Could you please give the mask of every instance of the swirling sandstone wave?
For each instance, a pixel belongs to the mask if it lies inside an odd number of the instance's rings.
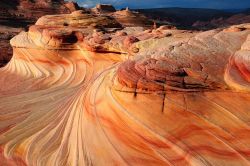
[[[8,65],[0,70],[0,164],[6,165],[180,165],[250,165],[250,140],[249,115],[250,97],[248,93],[248,51],[250,29],[248,24],[224,30],[214,30],[200,33],[180,30],[171,30],[163,27],[153,30],[145,30],[138,28],[128,28],[122,29],[116,21],[106,16],[96,17],[79,11],[70,15],[64,15],[46,16],[38,20],[37,24],[30,28],[29,32],[24,32],[12,39],[11,43],[14,48],[14,56]]]

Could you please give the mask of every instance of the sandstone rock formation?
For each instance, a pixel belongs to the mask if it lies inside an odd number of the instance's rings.
[[[100,14],[103,13],[107,13],[116,12],[116,10],[112,5],[108,4],[97,4],[95,8],[92,9],[93,12],[100,13]]]
[[[151,21],[143,15],[137,12],[131,11],[128,9],[124,10],[123,10],[112,13],[112,17],[113,17],[120,23],[124,26],[127,27],[135,27],[133,26],[146,27],[144,26],[148,27],[153,25],[153,22]]]
[[[29,25],[34,23],[38,18],[44,15],[53,14],[66,13],[70,13],[80,9],[76,3],[72,2],[65,2],[62,0],[6,0],[1,0],[0,3],[0,49],[1,47],[0,54],[0,67],[5,65],[11,58],[13,53],[10,45],[9,40],[23,30]]]
[[[75,3],[71,2],[66,2],[63,0],[15,0],[7,1],[9,0],[4,0],[0,2],[0,10],[4,10],[9,14],[16,17],[22,17],[28,19],[36,19],[44,15],[60,13],[70,13],[71,11],[78,10],[79,6]]]
[[[142,14],[134,11],[129,10],[128,8],[124,10],[120,10],[116,11],[116,10],[112,5],[106,4],[97,4],[96,7],[92,8],[90,11],[92,14],[97,15],[106,15],[116,19],[123,27],[137,27],[135,26],[142,27],[149,27],[153,25],[153,22],[146,17]]]
[[[10,41],[14,50],[13,58],[5,67],[0,69],[0,165],[108,165],[164,165],[191,165],[198,166],[212,165],[229,166],[250,164],[250,149],[249,108],[250,104],[249,87],[249,60],[250,24],[239,25],[224,29],[219,29],[203,32],[172,29],[171,27],[163,27],[145,30],[144,28],[130,27],[122,28],[116,19],[106,16],[96,16],[80,10],[71,14],[45,16],[39,19],[34,26],[30,27],[28,32],[22,32]]]

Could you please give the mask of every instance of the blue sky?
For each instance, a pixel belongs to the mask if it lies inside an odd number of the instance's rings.
[[[98,3],[112,4],[117,8],[122,8],[127,6],[131,8],[150,8],[171,7],[178,7],[199,8],[205,8],[226,9],[235,9],[246,8],[250,8],[250,0],[74,0],[77,1],[79,5],[87,7],[92,7],[96,5]]]

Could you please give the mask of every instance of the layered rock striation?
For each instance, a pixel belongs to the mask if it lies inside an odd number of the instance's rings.
[[[250,25],[244,24],[222,29],[200,32],[174,29],[168,26],[156,27],[146,30],[141,27],[124,27],[114,18],[102,15],[98,16],[84,11],[77,11],[70,14],[42,16],[27,32],[23,32],[11,39],[11,44],[14,49],[13,59],[4,67],[0,69],[0,165],[108,165],[164,165],[250,165],[250,159],[249,100],[249,69],[248,65]]]

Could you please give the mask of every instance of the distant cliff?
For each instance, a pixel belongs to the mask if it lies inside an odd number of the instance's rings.
[[[157,9],[140,9],[136,10],[150,18],[156,21],[157,23],[162,24],[168,23],[173,24],[178,27],[188,29],[196,29],[205,30],[228,26],[243,23],[248,23],[250,20],[250,9],[242,10],[232,10],[234,9],[228,10],[207,9],[191,8],[161,8]]]

